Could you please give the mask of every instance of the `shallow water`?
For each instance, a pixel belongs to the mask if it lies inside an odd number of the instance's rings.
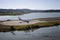
[[[20,31],[8,32],[0,32],[0,40],[60,40],[60,25],[58,26],[48,27],[44,28],[40,28],[33,31],[29,30],[31,31],[26,30],[28,31]]]
[[[56,13],[58,12],[54,13],[33,13],[21,15],[11,16],[0,16],[0,20],[5,20],[9,19],[12,20],[16,20],[17,19],[18,21],[18,16],[22,19],[26,19],[24,20],[31,19],[39,18],[43,18],[54,17],[60,17],[60,12]]]

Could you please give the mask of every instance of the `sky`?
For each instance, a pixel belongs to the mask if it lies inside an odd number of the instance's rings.
[[[0,0],[0,8],[3,9],[32,9],[35,10],[33,9],[40,10],[53,9],[60,9],[60,0]]]

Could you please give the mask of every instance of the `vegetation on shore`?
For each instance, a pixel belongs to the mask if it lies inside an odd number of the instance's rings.
[[[19,30],[28,30],[37,28],[50,27],[60,25],[60,20],[56,20],[54,21],[50,21],[44,22],[33,24],[25,25],[15,26],[3,25],[0,24],[0,32],[10,31]]]

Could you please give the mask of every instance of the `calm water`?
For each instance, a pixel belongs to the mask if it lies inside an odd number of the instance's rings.
[[[18,21],[18,16],[20,16],[21,19],[31,19],[38,18],[42,18],[53,17],[60,17],[60,13],[32,13],[30,14],[20,15],[14,16],[0,16],[0,20],[8,20],[6,19],[16,20],[17,19]]]
[[[21,31],[9,32],[5,32],[7,33],[0,32],[0,40],[60,40],[60,24],[59,26],[55,26],[46,28],[41,28],[37,29],[32,32],[33,31]]]

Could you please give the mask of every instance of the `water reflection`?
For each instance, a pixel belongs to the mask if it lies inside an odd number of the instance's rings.
[[[56,23],[55,25],[51,26],[39,26],[37,25],[33,26],[33,24],[30,28],[30,26],[24,27],[26,28],[21,30],[17,29],[16,30],[13,26],[9,27],[12,28],[10,30],[2,31],[3,32],[9,32],[9,31],[13,32],[17,30],[18,31],[30,32],[32,32],[37,29],[48,27],[54,27],[54,26],[58,27],[60,25]]]
[[[4,33],[0,32],[0,40],[58,40],[59,39],[60,40],[60,25],[57,26],[47,27],[35,29],[33,29],[34,31],[32,33],[31,29],[29,30],[24,30],[20,31],[20,30],[15,31],[5,32]]]
[[[34,32],[34,31],[42,28],[34,28],[36,29],[31,28],[29,29],[21,30],[17,30],[18,31],[24,31],[25,35],[29,35],[30,32]],[[16,29],[13,30],[13,29],[9,31],[3,31],[3,33],[5,33],[9,32],[13,35],[16,35],[15,31],[16,31]],[[54,27],[59,27],[60,25],[55,25],[57,26],[51,26]],[[45,37],[48,37],[46,34]],[[48,28],[47,26],[46,28]],[[11,26],[11,28],[12,28],[12,27]],[[44,28],[45,28],[45,27],[44,26]]]
[[[12,35],[16,35],[14,31],[11,31]]]

